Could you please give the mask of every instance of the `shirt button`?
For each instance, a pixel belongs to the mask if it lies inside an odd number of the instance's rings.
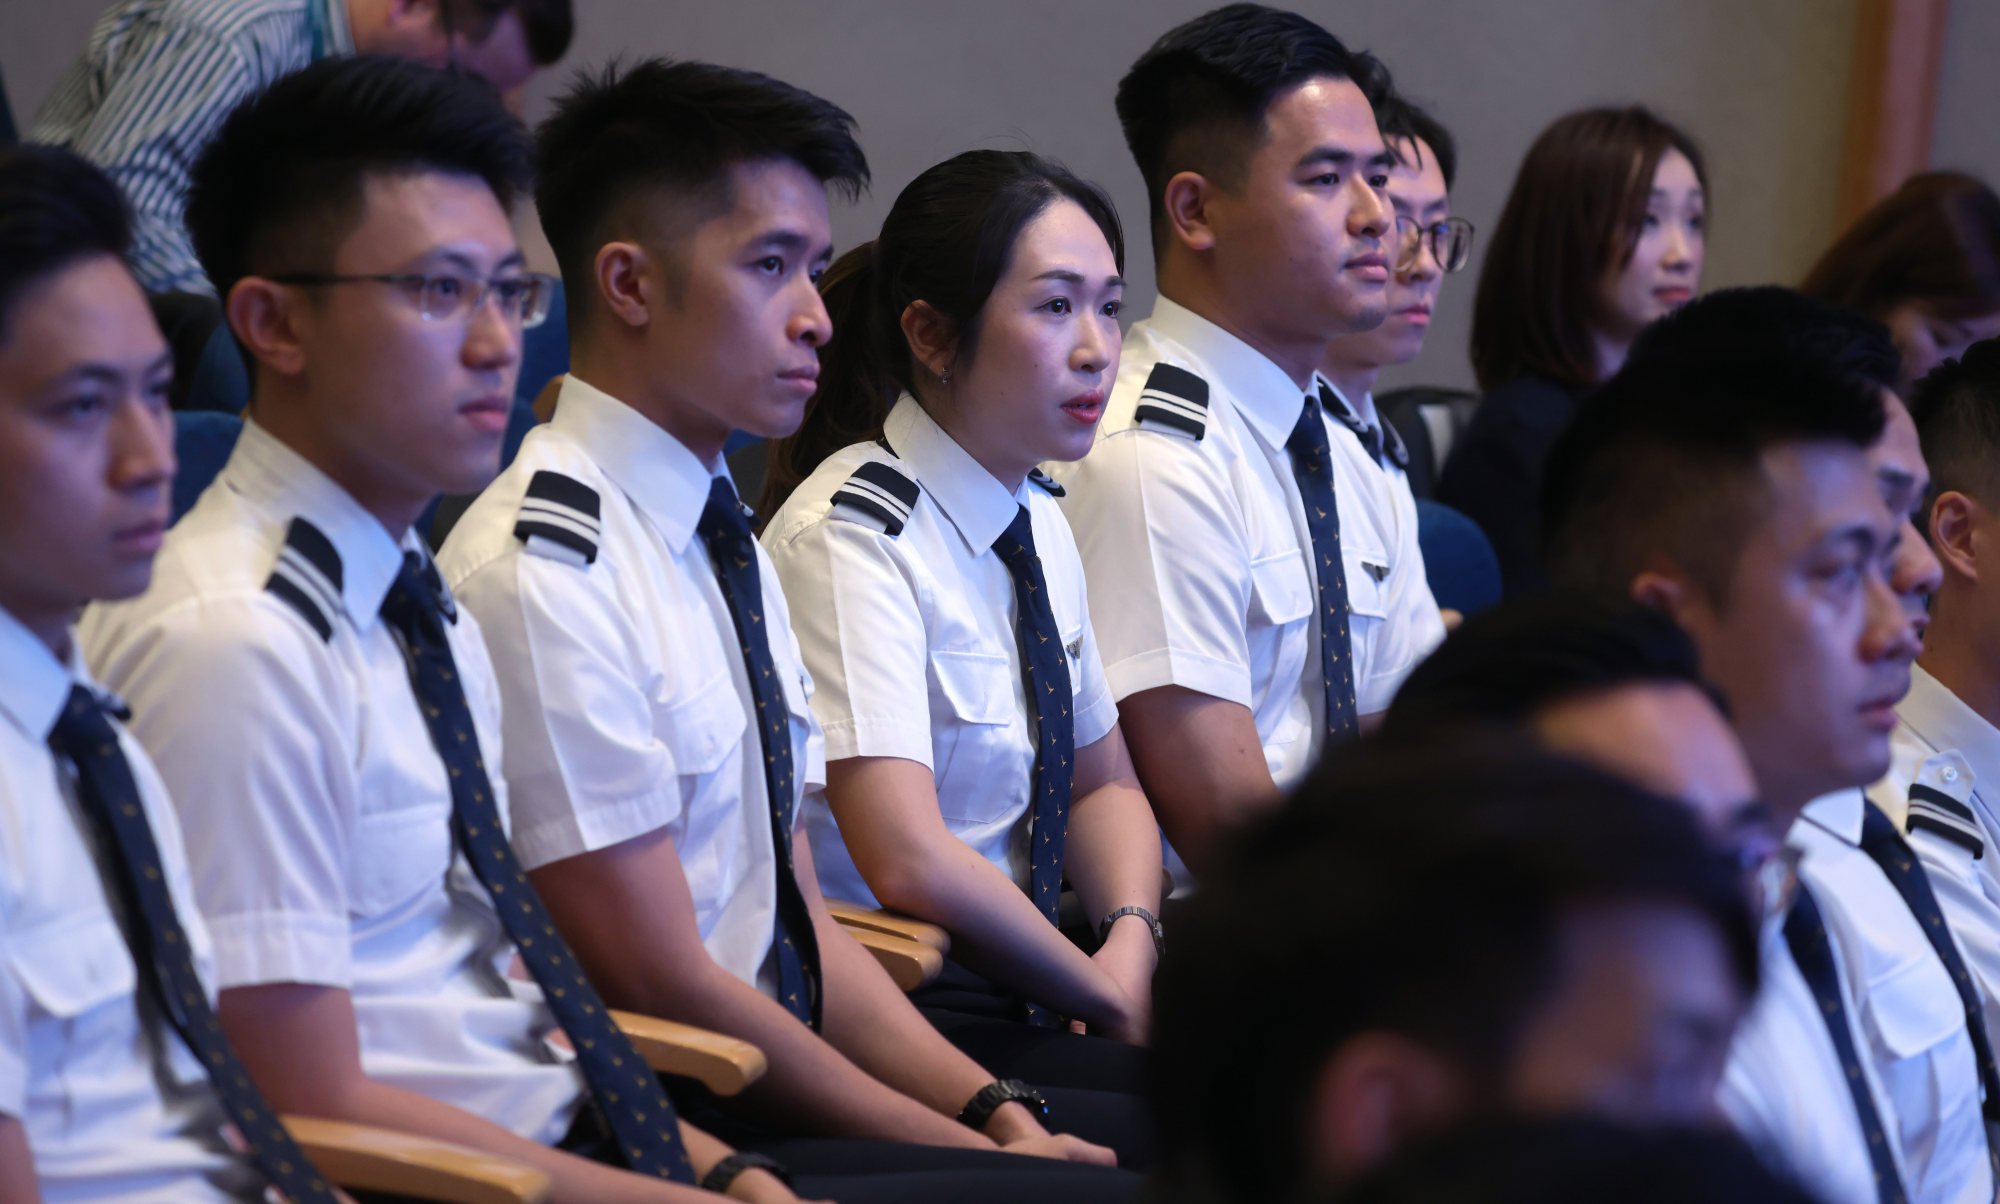
[[[1959,776],[1959,772],[1955,767],[1947,766],[1942,769],[1941,776],[1944,781],[1949,782],[1955,782]]]

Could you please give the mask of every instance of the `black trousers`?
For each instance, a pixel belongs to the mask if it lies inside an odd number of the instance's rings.
[[[911,993],[911,1000],[939,1032],[956,1047],[1000,1078],[1020,1078],[1039,1088],[1051,1103],[1050,1127],[1116,1150],[1122,1167],[1144,1172],[1152,1166],[1155,1149],[1145,1097],[1149,1051],[1112,1040],[1026,1024],[1021,1000],[949,958],[938,978]]]

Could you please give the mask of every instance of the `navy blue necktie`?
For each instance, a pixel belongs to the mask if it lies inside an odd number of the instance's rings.
[[[1286,443],[1301,494],[1311,543],[1319,609],[1320,657],[1325,693],[1324,712],[1328,745],[1344,741],[1358,734],[1358,712],[1349,621],[1349,606],[1330,448],[1318,399],[1308,396],[1298,423]]]
[[[696,1182],[673,1107],[656,1076],[616,1024],[525,876],[506,836],[446,633],[443,592],[434,567],[414,553],[409,553],[382,606],[382,618],[400,637],[413,688],[431,738],[448,772],[453,804],[452,827],[459,847],[489,893],[498,918],[543,994],[548,1008],[571,1041],[590,1091],[631,1171],[684,1183]]]
[[[1016,604],[1015,632],[1030,715],[1037,731],[1029,829],[1031,899],[1053,925],[1058,922],[1067,820],[1073,791],[1074,726],[1072,689],[1065,652],[1035,545],[1029,510],[1023,505],[994,546],[1013,579]],[[1028,1018],[1038,1024],[1057,1024],[1060,1019],[1031,1003]]]
[[[1964,1009],[1967,1029],[1977,1059],[1985,1116],[1989,1125],[2000,1124],[2000,1083],[1977,989],[1962,958],[1923,869],[1909,845],[1888,816],[1872,804],[1865,804],[1861,846],[1883,871],[1919,923],[1936,954],[1949,973]]]
[[[227,1114],[247,1143],[249,1157],[270,1183],[293,1202],[332,1202],[336,1197],[281,1124],[241,1064],[222,1031],[197,972],[164,875],[164,867],[134,779],[115,732],[97,699],[82,685],[75,685],[49,739],[52,749],[76,766],[79,799],[114,872],[112,885],[121,902],[123,932],[141,976],[177,1032],[200,1061]]]
[[[1866,1141],[1880,1204],[1907,1204],[1907,1198],[1894,1162],[1883,1121],[1862,1068],[1850,1026],[1831,946],[1817,902],[1804,883],[1800,883],[1784,925],[1784,934],[1794,960],[1821,1009],[1822,1018],[1836,1049]]]
[[[736,492],[727,477],[716,477],[698,525],[737,636],[756,713],[754,717],[764,761],[777,876],[777,904],[774,937],[781,1003],[797,1018],[817,1030],[822,1017],[819,955],[811,915],[796,879],[791,842],[797,788],[790,729],[790,710],[783,694],[764,621],[760,575],[753,536]]]

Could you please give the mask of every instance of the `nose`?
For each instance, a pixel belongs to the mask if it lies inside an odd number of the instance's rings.
[[[1373,236],[1379,238],[1393,226],[1392,210],[1384,197],[1368,184],[1365,178],[1357,175],[1353,181],[1354,199],[1349,214],[1348,226],[1350,234],[1357,237]]]
[[[496,297],[490,290],[475,306],[467,325],[463,356],[467,366],[480,369],[503,369],[519,363],[524,335],[518,321],[504,315]]]
[[[109,474],[112,487],[120,492],[139,492],[166,488],[177,470],[173,433],[174,426],[171,412],[135,397],[119,406],[113,430]]]
[[[1088,314],[1080,326],[1077,344],[1071,358],[1072,366],[1080,373],[1093,376],[1103,373],[1115,357],[1120,338],[1115,320],[1096,314]]]
[[[1891,572],[1891,586],[1900,598],[1913,635],[1919,643],[1928,625],[1928,602],[1942,584],[1941,565],[1927,543],[1918,532],[1913,521],[1906,520]]]
[[[1871,572],[1867,586],[1866,626],[1863,638],[1863,658],[1870,663],[1913,661],[1921,649],[1920,638],[1921,629],[1910,622],[1904,598],[1894,587],[1891,577]]]
[[[1677,221],[1667,223],[1667,241],[1662,258],[1663,265],[1672,268],[1691,268],[1696,262],[1695,246],[1699,236],[1683,223]]]
[[[798,342],[817,348],[828,344],[833,334],[832,323],[818,289],[809,279],[803,282],[803,293],[788,324],[787,334],[791,341]]]

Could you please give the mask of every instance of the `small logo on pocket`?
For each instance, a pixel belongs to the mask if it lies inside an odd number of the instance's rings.
[[[1379,586],[1385,579],[1389,572],[1389,566],[1363,562],[1363,567]]]
[[[1065,651],[1070,659],[1074,660],[1080,658],[1081,640],[1080,636],[1076,640],[1071,642],[1065,646]]]

